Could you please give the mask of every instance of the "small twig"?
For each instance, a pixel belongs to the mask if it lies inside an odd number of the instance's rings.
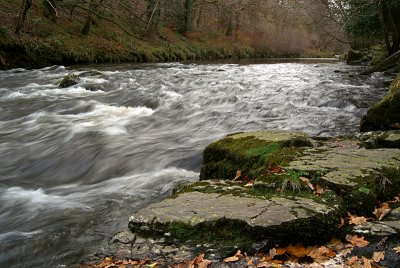
[[[57,10],[49,0],[46,0],[46,1],[51,7],[54,11],[57,18],[58,17],[59,17]]]

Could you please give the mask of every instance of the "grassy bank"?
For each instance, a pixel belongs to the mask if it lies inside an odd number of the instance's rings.
[[[255,44],[247,39],[221,34],[198,32],[192,32],[181,34],[166,25],[162,25],[152,34],[136,29],[133,25],[128,31],[107,20],[97,17],[93,21],[89,34],[85,35],[80,33],[88,12],[84,10],[74,10],[73,16],[69,9],[59,9],[56,21],[45,16],[46,12],[45,7],[41,1],[35,1],[19,34],[15,34],[15,23],[21,3],[20,1],[2,0],[0,4],[0,18],[2,22],[0,26],[0,69],[20,67],[33,68],[56,64],[66,65],[92,63],[147,62],[158,62],[192,60],[238,59],[247,58],[276,57],[326,57],[333,56],[332,52],[321,51],[312,49],[302,50],[279,51],[270,47],[266,44]],[[114,22],[119,22],[117,17]]]

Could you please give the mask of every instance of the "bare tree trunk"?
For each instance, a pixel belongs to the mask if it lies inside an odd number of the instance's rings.
[[[32,5],[32,0],[23,0],[20,10],[20,11],[16,19],[16,25],[15,34],[19,34],[22,27],[26,19],[27,13],[31,7]]]
[[[88,35],[92,24],[93,22],[93,14],[96,13],[99,6],[103,1],[97,2],[96,0],[91,0],[89,6],[89,8],[85,23],[81,31],[81,34],[84,35]]]

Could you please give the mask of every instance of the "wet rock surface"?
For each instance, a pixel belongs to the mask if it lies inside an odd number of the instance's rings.
[[[312,139],[301,133],[292,132],[260,131],[249,133],[236,133],[212,144],[205,150],[201,181],[179,185],[170,198],[142,209],[131,216],[125,240],[135,237],[135,241],[146,241],[159,249],[144,251],[148,253],[174,256],[183,247],[182,251],[192,256],[200,252],[204,252],[213,258],[226,257],[239,248],[249,253],[255,253],[263,249],[268,249],[277,243],[284,244],[300,242],[306,244],[321,244],[333,237],[343,237],[348,230],[338,228],[342,217],[349,211],[370,217],[378,201],[389,200],[400,193],[400,150],[397,145],[399,133],[395,131],[363,134],[356,138],[340,138]],[[350,230],[355,234],[368,236],[375,248],[385,236],[390,245],[394,244],[400,233],[400,213],[397,207],[383,221],[366,223]],[[399,262],[394,253],[387,258],[394,263]],[[322,187],[320,192],[306,184],[307,179],[312,185]],[[128,244],[119,238],[113,240],[117,244]],[[230,175],[220,177],[222,173]]]
[[[66,88],[70,87],[79,83],[81,79],[80,78],[80,77],[74,74],[67,74],[60,83],[59,86],[61,88]]]

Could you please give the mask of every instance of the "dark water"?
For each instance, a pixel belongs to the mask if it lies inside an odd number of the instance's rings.
[[[85,255],[95,252],[116,232],[126,228],[129,216],[139,208],[166,196],[175,184],[187,180],[197,180],[202,151],[207,144],[231,132],[246,130],[271,129],[300,130],[312,135],[324,136],[356,134],[360,118],[383,94],[390,78],[379,74],[368,77],[351,76],[358,69],[339,63],[285,63],[268,64],[158,64],[107,66],[68,68],[57,66],[36,70],[18,69],[0,72],[0,267],[58,267],[77,262]],[[65,75],[72,72],[83,76],[80,84],[60,90],[57,85]]]

